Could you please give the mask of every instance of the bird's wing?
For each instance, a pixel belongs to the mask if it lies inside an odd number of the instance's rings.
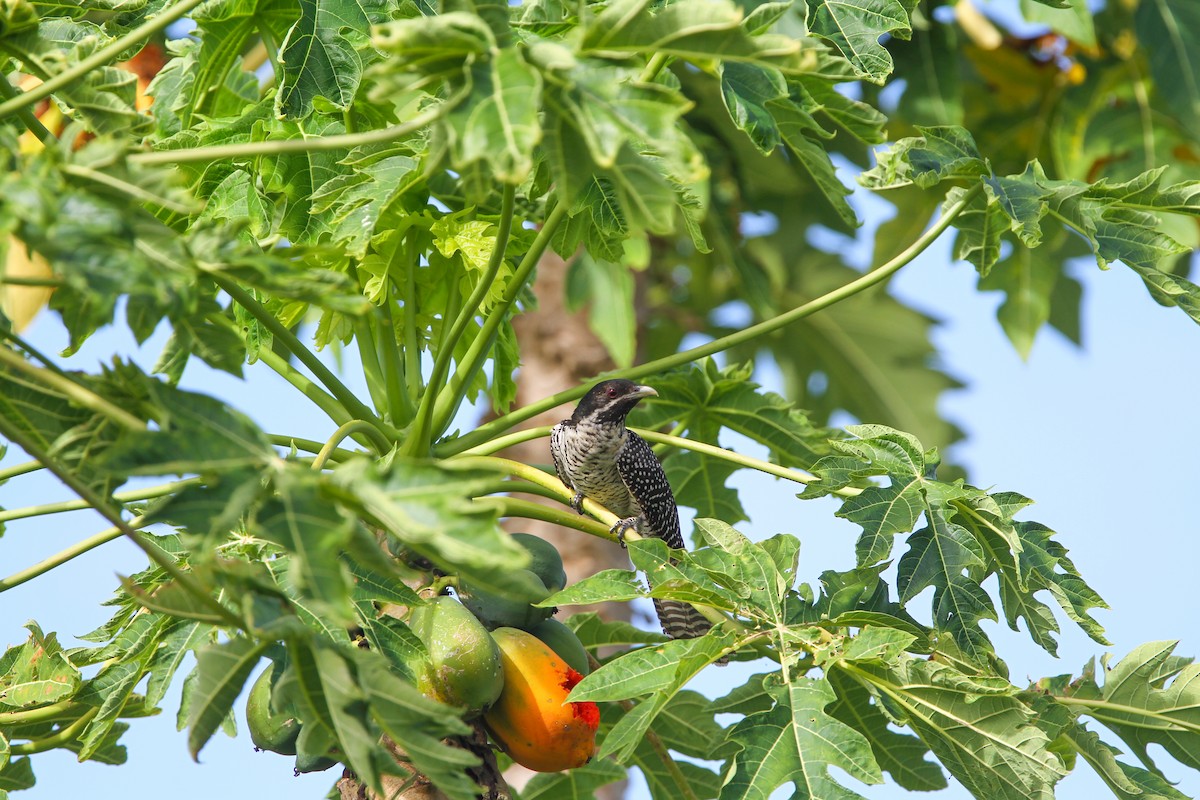
[[[636,434],[629,432],[627,442],[618,455],[617,462],[618,471],[626,487],[633,496],[649,529],[647,533],[663,540],[671,547],[679,549],[684,547],[676,503],[672,491],[661,464],[648,443]]]

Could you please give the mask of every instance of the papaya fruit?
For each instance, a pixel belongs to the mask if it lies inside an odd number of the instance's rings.
[[[532,534],[518,532],[511,534],[512,539],[530,553],[531,561],[528,569],[538,576],[550,592],[561,591],[566,585],[567,579],[561,556],[553,544]]]
[[[286,755],[296,755],[296,743],[300,730],[300,725],[294,714],[290,713],[290,709],[277,712],[271,709],[271,695],[274,683],[273,674],[275,670],[273,666],[261,674],[253,685],[247,699],[246,712],[247,725],[253,742],[256,748]]]
[[[498,646],[481,622],[457,600],[441,595],[425,605],[415,608],[409,618],[409,626],[425,646],[429,659],[418,669],[417,686],[424,694],[447,704],[465,708],[470,713],[477,713],[495,702],[503,687],[503,674]]]
[[[591,702],[566,702],[567,695],[584,676],[572,668],[546,644],[528,632],[513,628],[499,628],[491,633],[500,650],[504,671],[504,688],[495,704],[484,715],[485,724],[494,742],[516,762],[534,771],[551,772],[583,766],[590,761],[596,750],[595,738],[600,718],[598,706]]]
[[[590,666],[586,649],[571,629],[557,619],[549,618],[528,631],[546,644],[572,668],[585,676],[590,673]]]

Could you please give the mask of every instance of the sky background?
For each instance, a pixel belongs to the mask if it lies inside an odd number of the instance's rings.
[[[1022,515],[1055,529],[1084,577],[1113,608],[1096,614],[1113,646],[1098,646],[1059,614],[1064,629],[1057,660],[1034,645],[1025,633],[985,623],[1018,686],[1041,676],[1079,672],[1087,660],[1111,651],[1115,660],[1143,642],[1179,639],[1178,655],[1200,655],[1200,623],[1195,612],[1196,526],[1191,502],[1196,485],[1194,416],[1200,331],[1181,311],[1156,306],[1136,276],[1119,265],[1103,273],[1090,261],[1070,266],[1084,286],[1082,350],[1049,329],[1040,334],[1028,363],[1018,358],[994,318],[1000,295],[977,293],[973,268],[950,262],[947,237],[899,273],[891,288],[900,298],[944,322],[933,333],[945,369],[968,386],[943,396],[941,411],[966,431],[967,439],[949,449],[948,458],[966,467],[973,483],[986,489],[1019,491],[1037,502]],[[321,798],[339,771],[292,778],[290,758],[254,751],[244,731],[238,740],[217,733],[194,764],[174,723],[180,688],[177,680],[158,717],[133,721],[125,738],[130,760],[123,768],[76,762],[69,753],[54,751],[33,759],[39,785],[17,797],[38,800],[83,796],[105,800],[166,788],[173,800],[271,796]],[[27,637],[21,625],[32,617],[70,646],[109,616],[101,604],[117,587],[116,575],[141,570],[146,558],[125,540],[116,540],[0,597],[0,646],[18,644]],[[757,540],[783,531],[801,538],[801,580],[814,583],[823,570],[851,568],[857,527],[832,516],[835,500],[799,501],[793,485],[742,471],[733,478],[754,520],[739,527]],[[184,387],[222,397],[273,433],[298,433],[322,440],[335,426],[266,368],[251,368],[245,383],[192,361],[184,377]],[[0,546],[0,570],[9,575],[109,526],[93,513],[77,512],[10,523]],[[139,350],[119,327],[98,333],[66,367],[93,370],[114,353],[131,354],[148,369],[166,339],[161,331]],[[52,476],[36,472],[0,486],[0,507],[10,508],[72,498]],[[1091,800],[1109,795],[1083,761],[1057,788],[1062,800]],[[693,687],[713,697],[724,693],[740,673],[764,670],[737,664],[702,674]],[[34,346],[55,353],[67,343],[62,327],[46,315],[28,333]],[[1152,747],[1161,769],[1189,796],[1200,796],[1200,778]],[[847,786],[871,800],[912,797],[893,785],[865,787],[839,774]],[[780,388],[771,365],[761,364],[755,377],[768,388]],[[964,800],[969,793],[953,782],[948,790],[923,797]],[[731,438],[723,443],[753,455],[763,455],[747,442]],[[14,449],[0,464],[6,466],[26,459]],[[346,375],[357,373],[352,354],[346,354]],[[632,797],[646,796],[635,780]]]

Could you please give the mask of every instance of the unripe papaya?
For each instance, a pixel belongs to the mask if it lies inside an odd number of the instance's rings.
[[[287,755],[296,755],[296,743],[300,730],[300,725],[294,714],[289,710],[274,712],[271,707],[271,697],[274,667],[264,671],[254,683],[247,698],[246,717],[251,738],[256,748]]]
[[[487,591],[464,581],[459,585],[459,596],[464,604],[487,628],[514,627],[526,630],[551,617],[555,611],[553,607],[544,608],[533,606],[528,602]],[[539,577],[530,570],[520,570],[529,585],[544,587],[539,600],[549,595],[549,591]]]
[[[567,695],[583,676],[569,666],[547,645],[531,634],[514,628],[501,628],[491,633],[500,649],[504,670],[504,689],[496,703],[485,713],[484,720],[493,739],[514,761],[534,771],[551,772],[583,766],[589,762],[595,753],[595,737],[600,718],[598,706],[591,702],[566,702]]]
[[[569,627],[556,619],[551,618],[530,629],[530,633],[546,644],[572,668],[585,676],[591,672],[587,652],[580,640]]]
[[[410,627],[427,648],[428,660],[418,672],[418,688],[427,695],[447,704],[466,708],[470,713],[477,713],[495,702],[503,686],[503,673],[497,644],[477,618],[452,597],[435,597],[429,604],[415,608],[409,620]]]
[[[549,591],[554,592],[561,591],[566,585],[566,576],[561,556],[553,544],[532,534],[518,532],[511,534],[512,539],[526,550],[531,555],[531,561],[528,569],[538,576]]]

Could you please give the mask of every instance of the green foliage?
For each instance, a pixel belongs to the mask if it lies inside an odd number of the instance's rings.
[[[124,763],[123,733],[159,708],[191,656],[177,717],[194,757],[218,730],[233,731],[232,707],[264,657],[279,671],[271,703],[296,711],[298,770],[343,763],[370,789],[421,775],[456,800],[495,780],[483,728],[416,689],[426,647],[406,622],[408,610],[455,586],[548,614],[556,606],[649,598],[695,603],[717,623],[706,637],[679,641],[583,612],[565,620],[600,666],[574,688],[571,700],[601,703],[599,758],[576,772],[535,778],[523,797],[582,798],[638,769],[655,798],[766,798],[790,781],[796,798],[856,798],[848,779],[929,792],[954,779],[977,798],[1049,798],[1065,773],[1086,763],[1119,798],[1179,797],[1149,755],[1153,744],[1183,766],[1200,770],[1195,665],[1164,642],[1139,646],[1114,665],[1016,686],[985,622],[1001,619],[1054,655],[1064,616],[1100,645],[1108,643],[1092,612],[1105,606],[1048,527],[1020,517],[1031,500],[1015,492],[979,489],[937,455],[963,434],[935,410],[940,395],[959,384],[938,368],[930,317],[891,297],[883,283],[951,226],[954,256],[976,267],[980,290],[1004,293],[997,321],[1023,357],[1047,324],[1078,342],[1081,290],[1064,265],[1082,255],[1135,270],[1154,300],[1200,320],[1200,296],[1186,259],[1200,241],[1196,11],[1190,0],[1115,2],[1094,14],[1082,0],[1022,1],[1023,14],[1058,37],[1053,48],[959,24],[939,0],[819,0],[481,4],[416,0],[242,0],[66,3],[13,0],[0,4],[0,434],[49,469],[152,557],[152,565],[121,580],[109,621],[68,650],[35,622],[0,659],[0,796],[33,785],[35,755],[57,747],[102,763]],[[571,261],[564,293],[626,376],[650,382],[660,395],[632,420],[658,448],[679,503],[697,511],[691,553],[630,535],[631,569],[606,569],[550,594],[500,520],[531,515],[600,535],[616,521],[610,512],[535,509],[507,493],[528,490],[569,502],[570,492],[535,467],[493,457],[514,425],[582,395],[580,387],[511,411],[523,347],[513,321],[537,304],[531,280],[549,250]],[[798,498],[838,497],[837,515],[861,527],[853,568],[797,584],[801,540],[788,532],[755,542],[731,527],[753,516],[730,480],[747,468],[806,485]],[[68,336],[67,358],[119,316],[139,344],[161,329],[171,336],[150,375],[119,354],[102,368],[65,370],[22,339],[9,305],[27,283],[54,288],[49,306]],[[236,376],[274,372],[337,428],[323,445],[308,430],[268,436],[231,401],[177,388],[192,358]],[[850,178],[895,208],[895,218],[875,229],[875,270],[863,275],[850,238],[871,206],[851,200]],[[730,657],[765,669],[715,700],[687,688],[699,671]],[[368,396],[359,399],[315,351],[355,348]],[[0,584],[3,591],[114,537],[105,531]],[[141,82],[119,64],[153,40],[166,62]],[[449,429],[458,408],[485,401],[499,416],[467,432]],[[765,392],[753,377],[761,358],[779,366],[785,392]],[[130,495],[112,493],[133,476],[185,478]],[[163,43],[163,26],[190,13],[194,36]],[[61,511],[62,507],[6,509],[6,522]],[[768,462],[726,448],[741,439],[766,449]],[[21,255],[46,262],[46,275],[15,272]],[[26,468],[0,472],[15,497]]]

